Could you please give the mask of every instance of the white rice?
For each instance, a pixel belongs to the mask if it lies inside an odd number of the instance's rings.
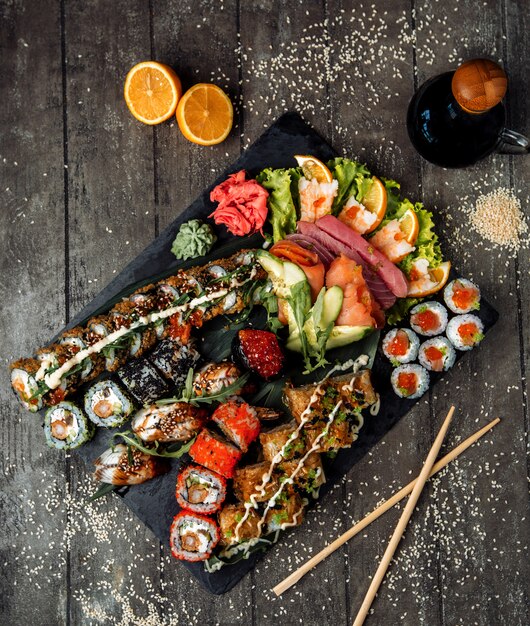
[[[430,371],[433,371],[432,364],[426,356],[425,353],[428,348],[433,346],[439,349],[443,354],[443,371],[448,371],[454,364],[456,357],[456,353],[454,348],[448,339],[444,337],[436,337],[426,341],[420,346],[418,359],[421,365]]]
[[[388,332],[384,338],[382,344],[382,349],[386,357],[391,361],[393,365],[408,363],[415,360],[417,357],[419,345],[419,339],[416,334],[411,330],[406,328],[400,329],[396,328]],[[387,352],[390,344],[394,339],[399,330],[401,330],[407,334],[409,341],[409,347],[405,355],[393,355]]]

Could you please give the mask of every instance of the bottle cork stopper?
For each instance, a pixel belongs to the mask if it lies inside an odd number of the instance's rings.
[[[488,110],[497,105],[504,97],[507,87],[507,78],[503,69],[496,63],[488,59],[472,59],[459,66],[452,78],[452,92],[459,105],[468,112],[480,113]]]

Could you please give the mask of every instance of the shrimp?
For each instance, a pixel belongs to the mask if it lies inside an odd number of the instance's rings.
[[[378,231],[375,234],[370,240],[370,243],[387,257],[392,263],[397,263],[404,259],[408,254],[415,250],[415,247],[410,244],[406,239],[406,235],[401,229],[399,220],[396,219],[389,222]]]
[[[302,176],[299,182],[300,205],[301,211],[301,220],[307,222],[314,222],[325,215],[330,214],[334,199],[338,191],[338,181],[334,179],[331,183],[319,182],[314,178],[309,180]]]

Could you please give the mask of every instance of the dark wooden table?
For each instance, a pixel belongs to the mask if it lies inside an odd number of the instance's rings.
[[[298,530],[264,559],[255,571],[224,597],[210,597],[130,514],[116,497],[84,508],[83,499],[93,488],[85,466],[46,447],[38,419],[22,412],[12,396],[5,371],[1,383],[1,452],[3,459],[0,498],[0,622],[7,625],[104,624],[351,624],[399,514],[393,510],[336,553],[279,600],[269,590],[296,567],[417,473],[440,419],[452,402],[459,407],[447,448],[499,414],[504,419],[494,432],[428,486],[375,604],[370,624],[514,626],[528,624],[528,504],[525,448],[528,426],[527,383],[530,291],[528,250],[515,256],[493,250],[468,229],[464,210],[480,193],[501,186],[514,188],[525,203],[529,159],[497,155],[468,170],[445,171],[420,160],[408,141],[404,120],[410,95],[427,77],[456,66],[461,59],[484,55],[502,61],[511,79],[507,101],[510,126],[524,132],[527,110],[528,15],[523,1],[495,0],[480,2],[393,0],[299,2],[219,0],[184,1],[96,0],[1,1],[0,197],[1,201],[1,348],[5,364],[48,340],[252,141],[284,110],[298,110],[342,153],[364,159],[373,170],[401,181],[404,192],[434,210],[446,254],[464,274],[474,276],[502,317],[486,343],[466,359],[358,465]],[[208,149],[187,143],[173,121],[152,129],[132,119],[121,96],[125,74],[134,63],[152,58],[174,66],[186,87],[197,81],[214,81],[227,88],[237,107],[237,124],[228,141]]]

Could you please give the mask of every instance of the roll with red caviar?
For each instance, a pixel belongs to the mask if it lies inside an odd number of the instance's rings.
[[[188,511],[182,511],[174,517],[170,530],[170,546],[173,556],[178,559],[193,562],[202,561],[208,559],[219,540],[219,529],[215,521],[208,517]]]
[[[235,446],[204,427],[197,437],[189,450],[189,454],[195,462],[207,468],[220,474],[226,478],[232,478],[234,474],[235,468],[243,453]]]
[[[260,421],[257,416],[257,411],[245,402],[226,402],[218,407],[212,415],[212,419],[229,439],[233,442],[244,452],[246,452],[251,443],[258,437],[261,427]]]
[[[196,465],[189,465],[180,472],[178,477],[176,489],[176,498],[181,508],[200,514],[211,514],[217,512],[221,507],[226,497],[226,482],[225,478],[215,472]]]

